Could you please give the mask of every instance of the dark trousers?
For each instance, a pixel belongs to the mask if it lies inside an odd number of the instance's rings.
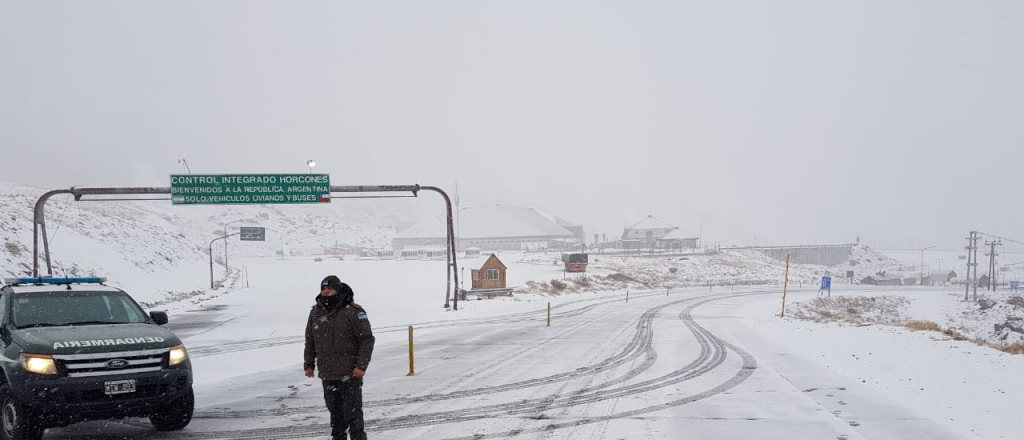
[[[322,380],[326,405],[331,415],[332,438],[336,440],[346,440],[346,430],[350,440],[366,440],[367,436],[364,431],[364,423],[362,407],[362,395],[361,390],[362,378],[354,378],[343,381],[339,380]]]

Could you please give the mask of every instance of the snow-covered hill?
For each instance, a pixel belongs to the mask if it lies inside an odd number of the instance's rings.
[[[563,283],[538,280],[518,288],[517,292],[568,292],[638,288],[666,288],[708,286],[781,285],[786,277],[785,263],[756,250],[748,249],[732,249],[714,253],[692,253],[680,255],[640,256],[630,256],[623,254],[611,254],[591,253],[589,269],[610,272],[609,276],[599,275],[583,277],[571,276]],[[836,266],[827,266],[804,264],[791,264],[788,274],[791,287],[819,286],[822,276],[831,275],[835,284],[850,284],[845,275],[847,270],[855,270],[854,283],[859,283],[863,277],[880,272],[897,273],[901,263],[866,246],[858,245],[847,262]],[[512,262],[527,262],[535,264],[547,264],[558,263],[558,255],[528,255]]]
[[[232,222],[228,232],[235,232],[239,226],[261,226],[267,228],[267,242],[239,242],[236,236],[228,245],[230,258],[264,256],[271,257],[283,250],[286,255],[318,254],[337,243],[366,247],[384,247],[389,245],[397,229],[412,223],[424,212],[441,209],[441,204],[418,200],[344,200],[337,198],[328,205],[307,206],[289,205],[227,206],[173,206],[169,201],[75,202],[69,195],[51,197],[46,210],[48,235],[55,274],[107,276],[114,285],[152,288],[157,283],[161,292],[187,292],[207,286],[210,241],[219,236],[227,223]],[[37,199],[45,190],[0,181],[0,276],[31,275],[32,235],[32,210]],[[218,241],[213,247],[214,261],[223,266],[224,244]],[[40,257],[41,272],[45,272],[45,261]]]
[[[330,205],[174,206],[168,201],[76,202],[66,195],[52,197],[46,209],[47,223],[54,274],[107,276],[111,284],[128,289],[142,301],[158,301],[201,293],[210,290],[209,248],[212,239],[221,236],[226,224],[230,233],[240,226],[266,226],[267,242],[240,242],[236,236],[228,244],[229,263],[240,257],[274,258],[279,252],[287,256],[318,255],[335,243],[366,247],[389,247],[396,231],[443,210],[439,198],[429,196],[416,199],[334,199]],[[768,284],[781,283],[785,264],[756,251],[737,250],[708,255],[645,258],[627,258],[592,253],[593,268],[620,274],[602,284],[579,286],[582,290],[605,290],[638,286],[657,287]],[[32,231],[32,208],[44,190],[0,181],[0,269],[0,276],[31,275]],[[857,279],[880,270],[892,270],[898,263],[867,248],[858,246],[847,267],[796,265],[790,268],[790,279],[796,286],[817,283],[825,273],[833,274],[836,284],[849,268],[857,270]],[[213,245],[214,279],[225,279],[223,241]],[[545,255],[541,264],[551,264]],[[40,265],[45,275],[45,265],[41,258]]]

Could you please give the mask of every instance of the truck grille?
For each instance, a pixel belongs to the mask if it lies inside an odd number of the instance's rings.
[[[118,375],[134,373],[158,371],[164,368],[169,348],[160,349],[105,353],[53,355],[61,374],[67,377],[86,377],[112,375]]]

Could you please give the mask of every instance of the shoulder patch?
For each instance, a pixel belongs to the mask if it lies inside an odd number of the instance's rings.
[[[368,318],[366,314],[367,313],[361,312],[356,316],[361,320],[365,320],[368,319]]]
[[[359,309],[363,308],[358,304],[354,303],[353,303],[352,302],[352,307]]]

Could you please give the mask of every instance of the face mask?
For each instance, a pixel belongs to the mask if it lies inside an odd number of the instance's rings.
[[[329,296],[322,296],[322,300],[324,305],[328,308],[330,308],[339,303],[340,299],[337,294],[336,295],[328,297]]]

